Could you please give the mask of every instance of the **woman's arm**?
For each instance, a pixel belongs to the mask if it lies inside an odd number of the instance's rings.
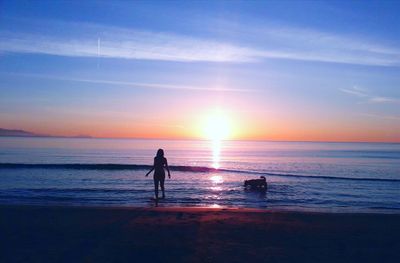
[[[155,166],[155,160],[151,169],[146,175],[146,177],[154,170]]]
[[[165,166],[167,170],[168,173],[168,177],[171,178],[170,172],[167,160],[165,157]]]
[[[154,165],[149,172],[147,172],[146,176],[145,174],[146,178],[154,169]]]

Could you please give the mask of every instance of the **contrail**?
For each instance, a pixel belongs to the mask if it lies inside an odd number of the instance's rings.
[[[99,64],[100,52],[100,38],[98,38],[97,45],[97,68],[99,68]]]

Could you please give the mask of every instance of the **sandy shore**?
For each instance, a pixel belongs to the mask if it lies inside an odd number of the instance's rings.
[[[0,262],[192,262],[382,262],[400,262],[400,215],[374,214],[345,214],[269,211],[234,209],[162,208],[104,208],[70,207],[6,206],[0,206],[0,239],[1,245]]]

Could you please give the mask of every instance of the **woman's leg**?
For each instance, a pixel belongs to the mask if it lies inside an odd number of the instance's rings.
[[[160,179],[160,184],[162,192],[162,198],[165,198],[165,194],[164,185],[165,177],[164,177]]]
[[[159,182],[160,182],[158,178],[154,178],[154,186],[155,194],[155,198],[158,199],[158,186]]]

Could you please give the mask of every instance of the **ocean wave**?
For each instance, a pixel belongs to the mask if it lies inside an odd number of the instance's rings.
[[[313,175],[309,175],[278,173],[274,173],[262,171],[241,170],[231,169],[218,169],[209,167],[195,166],[177,166],[173,165],[168,167],[173,171],[190,172],[198,172],[209,173],[224,172],[246,174],[260,175],[273,176],[316,179],[348,180],[353,181],[371,181],[394,182],[400,182],[400,179],[384,178],[355,178],[335,176]],[[63,164],[37,164],[15,163],[0,163],[0,169],[51,169],[93,170],[147,170],[152,168],[152,165],[132,164],[83,164],[79,163]]]
[[[339,180],[360,181],[368,181],[395,182],[399,182],[400,184],[400,179],[384,178],[373,178],[361,177],[355,178],[336,176],[313,175],[309,175],[291,174],[287,174],[279,173],[281,174],[265,172],[247,171],[246,173],[275,176],[288,177],[304,178],[317,179],[324,179]]]
[[[104,164],[84,164],[80,163],[62,164],[37,164],[15,163],[0,163],[0,169],[64,169],[87,170],[142,170],[151,169],[152,167],[151,165],[133,164],[110,164],[112,163]],[[174,171],[197,172],[213,172],[222,171],[222,169],[217,169],[208,167],[194,166],[169,166],[170,169]]]
[[[0,163],[0,169],[64,169],[87,170],[140,170],[149,169],[153,166],[148,165],[128,164],[83,164],[79,163],[63,164],[37,164],[15,163]]]

